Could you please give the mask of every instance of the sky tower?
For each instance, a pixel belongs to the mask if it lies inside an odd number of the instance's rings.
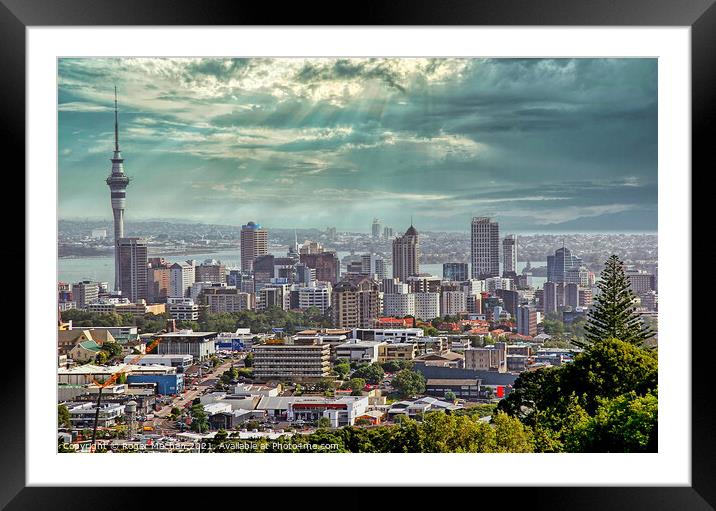
[[[121,156],[118,139],[118,119],[117,96],[117,90],[115,85],[115,124],[114,128],[115,138],[115,144],[113,157],[111,159],[112,164],[111,173],[106,180],[111,192],[111,203],[114,219],[114,237],[115,259],[115,279],[114,290],[120,290],[119,275],[119,256],[118,243],[119,239],[124,237],[124,227],[123,223],[125,206],[126,189],[130,181],[129,177],[125,174],[123,164],[124,159]]]

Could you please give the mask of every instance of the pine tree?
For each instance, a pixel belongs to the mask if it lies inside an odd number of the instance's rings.
[[[597,286],[601,292],[595,299],[596,303],[590,310],[587,324],[585,325],[586,337],[587,341],[594,342],[610,338],[616,338],[640,346],[648,339],[652,337],[654,332],[644,325],[636,310],[634,303],[635,296],[631,289],[630,284],[623,269],[622,263],[616,255],[612,255],[607,261],[599,282]]]

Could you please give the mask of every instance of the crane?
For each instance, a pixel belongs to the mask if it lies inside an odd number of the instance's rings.
[[[141,353],[132,358],[121,370],[114,373],[105,381],[101,382],[93,378],[93,382],[99,387],[98,396],[95,414],[92,437],[91,448],[92,452],[94,452],[96,445],[96,436],[98,424],[100,409],[102,394],[103,389],[115,383],[120,376],[126,372],[127,366],[135,364],[145,356],[147,351],[151,352],[159,343],[161,339],[157,338],[150,343],[145,350],[145,353],[141,354]]]

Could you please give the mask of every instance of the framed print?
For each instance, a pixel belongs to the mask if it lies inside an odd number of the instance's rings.
[[[714,454],[705,357],[691,335],[691,169],[713,162],[706,135],[713,109],[715,9],[709,1],[684,5],[541,2],[525,8],[458,1],[446,7],[395,3],[357,12],[351,26],[298,14],[293,7],[268,16],[263,7],[156,3],[116,12],[106,3],[4,1],[2,8],[3,115],[5,154],[18,154],[26,176],[26,334],[24,359],[8,356],[13,420],[4,422],[8,473],[1,490],[7,508],[74,507],[79,490],[86,504],[121,498],[126,486],[483,486],[540,501],[556,492],[569,508],[712,509]]]

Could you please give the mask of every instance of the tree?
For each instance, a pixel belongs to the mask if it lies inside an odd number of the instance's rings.
[[[333,369],[337,374],[340,378],[344,378],[350,371],[350,366],[349,362],[344,359],[339,359],[335,365],[334,365]]]
[[[66,428],[70,428],[71,426],[70,414],[68,409],[66,405],[58,405],[58,427]]]
[[[194,404],[191,408],[191,415],[192,419],[191,426],[191,430],[197,432],[206,432],[209,426],[208,417],[204,409],[203,405],[199,404]]]
[[[102,365],[106,364],[109,359],[109,354],[105,351],[99,351],[95,357],[95,360],[97,364]]]
[[[325,417],[322,417],[318,419],[317,423],[317,427],[320,428],[330,428],[331,426],[331,422],[329,418]]]
[[[352,378],[348,383],[348,385],[351,390],[351,395],[362,395],[362,392],[366,384],[366,380],[361,378]]]
[[[445,392],[444,396],[446,400],[454,402],[457,398],[456,394],[452,391],[449,390]]]
[[[254,356],[253,353],[249,353],[244,359],[244,366],[248,368],[253,367]]]
[[[404,369],[397,373],[392,382],[393,387],[397,390],[401,397],[408,398],[425,392],[426,384],[425,378],[421,373],[406,369]]]
[[[594,306],[590,308],[588,322],[584,327],[587,342],[597,342],[605,339],[614,338],[640,346],[648,339],[653,336],[653,331],[644,325],[634,306],[635,297],[620,260],[616,255],[612,255],[606,262],[605,267],[601,274],[600,280],[597,285],[601,292],[596,298]]]
[[[381,365],[377,363],[372,363],[372,364],[360,367],[353,372],[353,378],[362,378],[368,383],[375,385],[379,384],[383,379],[385,374],[383,369]]]

